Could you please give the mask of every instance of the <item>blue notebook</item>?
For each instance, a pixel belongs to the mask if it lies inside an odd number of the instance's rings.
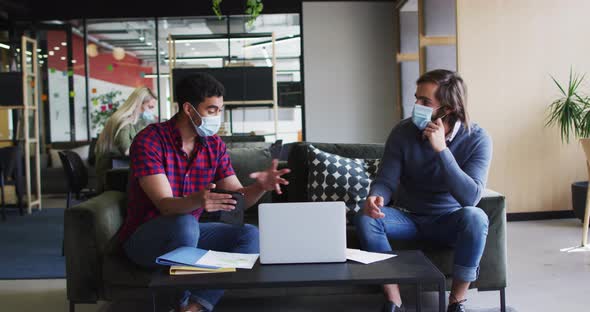
[[[157,258],[156,261],[157,264],[169,266],[189,266],[205,268],[214,269],[218,269],[218,267],[199,265],[196,264],[199,259],[205,255],[209,251],[201,249],[192,247],[180,247]]]

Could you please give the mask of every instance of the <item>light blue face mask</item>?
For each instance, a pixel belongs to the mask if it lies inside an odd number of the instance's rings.
[[[412,114],[412,120],[414,124],[419,128],[417,129],[424,130],[427,126],[430,121],[431,123],[432,112],[433,114],[433,109],[429,107],[423,105],[415,104],[414,107]]]
[[[201,119],[201,125],[197,126],[190,116],[189,117],[198,135],[202,137],[206,137],[215,135],[219,131],[221,124],[221,115],[214,116],[202,117],[191,105],[191,107],[197,114]]]
[[[145,120],[147,121],[151,121],[155,119],[154,116],[154,115],[151,110],[146,110],[141,113],[140,118]]]

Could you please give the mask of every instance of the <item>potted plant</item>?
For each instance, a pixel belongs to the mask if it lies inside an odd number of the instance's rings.
[[[554,77],[550,77],[559,89],[562,95],[552,103],[548,109],[548,116],[546,126],[558,126],[560,130],[562,142],[568,144],[571,137],[580,139],[582,146],[585,151],[590,149],[590,98],[583,95],[580,89],[586,75],[575,74],[570,69],[569,80],[567,86],[560,84]],[[572,183],[572,202],[574,213],[579,219],[583,220],[585,214],[587,191],[588,193],[588,181],[581,181]]]

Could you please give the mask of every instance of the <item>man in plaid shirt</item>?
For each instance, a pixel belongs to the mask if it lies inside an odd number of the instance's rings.
[[[209,192],[215,188],[244,193],[246,207],[252,206],[268,191],[281,192],[280,186],[289,183],[281,176],[288,173],[289,169],[277,170],[277,160],[265,171],[250,174],[257,182],[244,187],[236,177],[225,145],[216,133],[220,128],[224,88],[216,79],[206,74],[198,74],[184,79],[178,83],[176,90],[180,111],[168,121],[149,125],[136,136],[130,148],[131,172],[126,220],[118,234],[128,258],[144,268],[156,268],[155,260],[158,256],[182,246],[188,246],[211,250],[244,253],[259,253],[258,229],[253,225],[238,226],[221,223],[198,223],[202,212],[231,211],[236,203],[231,195]],[[223,294],[223,290],[186,290],[179,307],[184,311],[211,311]]]

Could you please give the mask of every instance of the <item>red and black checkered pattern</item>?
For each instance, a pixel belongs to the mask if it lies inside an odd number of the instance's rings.
[[[139,183],[139,178],[146,176],[158,174],[165,174],[170,184],[174,197],[183,197],[203,189],[210,184],[235,174],[224,142],[216,135],[208,137],[197,137],[194,157],[191,162],[188,155],[182,150],[182,141],[180,133],[176,125],[177,115],[168,121],[149,125],[135,137],[130,148],[130,165],[131,175],[129,179],[127,213],[125,221],[119,233],[119,238],[123,243],[142,224],[160,215],[159,211],[144,192]],[[202,212],[203,208],[196,208],[192,213],[197,220]]]

